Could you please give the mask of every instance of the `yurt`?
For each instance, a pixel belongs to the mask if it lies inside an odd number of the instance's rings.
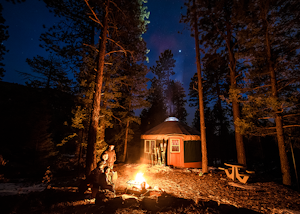
[[[201,149],[200,132],[192,128],[181,122],[175,117],[168,117],[164,122],[145,132],[141,137],[142,141],[143,141],[144,159],[146,162],[154,164],[163,164],[176,167],[193,168],[201,168],[202,160]]]

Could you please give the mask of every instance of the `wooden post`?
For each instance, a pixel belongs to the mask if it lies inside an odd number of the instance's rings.
[[[162,165],[164,165],[164,158],[163,147],[163,143],[160,143],[161,157],[162,161]]]
[[[154,147],[154,164],[156,165],[158,163],[157,156],[157,147]]]
[[[153,167],[153,153],[149,154],[151,155],[151,164]]]
[[[162,164],[165,165],[166,165],[166,157],[165,152],[166,154],[166,149],[167,143],[165,142],[163,143],[161,143],[162,158]]]
[[[157,147],[156,150],[157,150],[158,160],[157,164],[160,165],[161,165],[161,153],[159,148],[161,147]]]
[[[151,164],[151,153],[147,153],[148,159],[147,157],[148,161],[148,164]]]

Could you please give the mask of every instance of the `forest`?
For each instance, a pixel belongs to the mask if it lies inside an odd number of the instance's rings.
[[[141,135],[152,128],[164,122],[166,118],[173,117],[201,132],[202,173],[207,176],[213,168],[222,166],[227,162],[235,162],[246,166],[255,171],[257,176],[264,177],[299,192],[300,142],[300,87],[299,56],[300,40],[300,3],[295,0],[252,0],[248,1],[224,0],[184,0],[182,4],[183,11],[180,22],[184,24],[194,39],[196,52],[195,65],[197,71],[189,81],[189,90],[185,91],[183,83],[174,78],[176,62],[173,51],[169,49],[162,51],[154,66],[147,65],[149,50],[143,36],[147,31],[151,15],[146,0],[43,0],[47,7],[60,21],[49,27],[45,27],[45,32],[40,35],[40,45],[48,54],[48,58],[38,54],[25,60],[31,69],[31,73],[19,71],[18,75],[27,80],[25,85],[2,81],[6,73],[4,66],[4,56],[10,52],[4,44],[10,35],[9,29],[1,12],[3,8],[0,3],[0,91],[1,103],[0,182],[41,181],[50,173],[52,181],[62,179],[66,176],[77,178],[88,177],[101,159],[102,153],[111,145],[115,146],[117,157],[116,164],[140,164],[143,156],[144,146]],[[195,112],[192,124],[188,124],[187,118],[188,114],[187,106],[194,108]],[[26,0],[6,0],[14,4],[21,4]]]

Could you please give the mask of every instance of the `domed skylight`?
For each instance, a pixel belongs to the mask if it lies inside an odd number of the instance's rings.
[[[180,121],[175,117],[170,117],[166,119],[165,118],[165,122],[170,121],[178,121],[176,122]]]

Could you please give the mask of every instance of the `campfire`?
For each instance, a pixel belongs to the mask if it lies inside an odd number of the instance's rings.
[[[151,195],[160,196],[164,191],[160,188],[155,186],[154,188],[151,187],[146,181],[146,180],[143,175],[145,173],[140,172],[138,173],[137,173],[134,180],[131,180],[127,181],[128,186],[127,187],[126,192],[132,194],[138,195],[140,196],[144,196],[148,195],[153,196]]]
[[[140,191],[145,190],[151,187],[147,184],[146,180],[143,175],[145,173],[140,172],[138,173],[137,173],[134,180],[131,180],[127,181],[128,186],[132,188],[133,190],[137,190]]]

